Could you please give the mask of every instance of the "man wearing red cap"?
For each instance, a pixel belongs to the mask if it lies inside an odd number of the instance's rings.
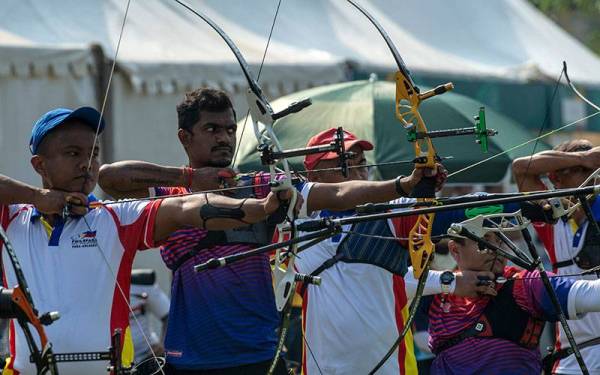
[[[344,141],[345,149],[355,153],[354,162],[349,162],[355,165],[366,164],[363,151],[371,151],[374,147],[371,143],[365,140],[360,140],[352,133],[344,130]],[[320,166],[321,169],[339,167],[339,155],[335,152],[327,152],[329,153],[313,154],[305,156],[304,164],[307,171],[313,170],[318,163],[322,163]],[[330,144],[336,140],[336,129],[331,128],[316,135],[310,138],[307,147]],[[362,173],[366,172],[366,168],[350,168],[349,173]],[[338,172],[332,174],[340,177],[344,177]],[[351,180],[356,180],[351,175],[346,179]],[[362,180],[366,180],[366,176],[363,177]]]
[[[274,356],[277,340],[276,330],[280,321],[275,305],[270,264],[267,256],[255,256],[224,268],[199,274],[194,272],[192,266],[214,257],[220,257],[244,251],[270,242],[273,227],[264,222],[231,231],[209,231],[192,228],[179,231],[171,236],[160,249],[163,260],[173,272],[171,303],[165,346],[169,374],[217,373],[222,374],[265,374]],[[229,169],[236,146],[236,118],[232,103],[224,92],[211,89],[200,89],[187,94],[183,102],[178,105],[178,137],[187,155],[189,165],[182,168],[162,166],[139,161],[125,161],[103,166],[100,175],[100,185],[108,193],[119,198],[138,196],[179,194],[210,187],[218,187],[219,178],[227,175],[229,184],[234,185],[233,172]],[[338,172],[330,172],[331,183],[312,183],[303,210],[317,212],[324,209],[344,211],[366,202],[386,202],[407,194],[419,181],[423,171],[416,171],[410,176],[388,181],[367,181],[366,168],[351,168],[348,181]],[[252,185],[267,180],[265,175],[239,177],[237,184],[249,188],[233,191],[231,195],[238,198],[261,197],[266,192]],[[363,150],[374,148],[369,142],[357,139],[353,134],[346,133],[346,147],[358,155],[350,161],[350,165],[365,164]],[[307,165],[331,163],[331,153],[308,157]],[[328,143],[332,138],[332,131],[327,131],[312,138],[311,143]],[[280,366],[276,373],[286,374],[284,366]],[[439,184],[446,176],[440,174]]]
[[[303,304],[302,308],[304,333],[303,374],[308,375],[326,373],[353,374],[366,374],[375,367],[399,336],[408,315],[407,289],[414,293],[416,282],[408,268],[408,253],[406,249],[406,239],[417,218],[413,216],[400,218],[367,222],[344,226],[342,234],[321,242],[305,250],[297,257],[295,265],[299,272],[321,276],[322,282],[320,286],[309,285],[302,289]],[[304,214],[312,219],[353,215],[355,210],[337,211],[319,209],[313,198],[318,197],[323,186],[335,185],[347,179],[339,171],[330,169],[339,165],[339,155],[330,153],[308,155],[304,160],[309,182],[303,185],[301,192],[305,201]],[[472,296],[478,293],[488,293],[487,287],[471,282],[478,276],[471,273],[453,275],[450,271],[430,271],[424,294],[438,294],[451,292],[463,296]],[[394,354],[377,373],[380,374],[413,374],[417,372],[413,349],[412,336],[409,332]],[[364,151],[373,150],[373,144],[345,131],[346,148],[357,156],[349,162],[355,166],[367,164]],[[464,212],[450,211],[437,214],[433,229],[437,233],[444,232],[452,222],[464,220]],[[327,145],[333,140],[335,129],[329,129],[312,137],[306,146]],[[348,179],[359,184],[369,184],[367,168],[351,168]],[[408,203],[415,200],[401,196],[390,203]],[[438,187],[445,178],[445,172],[437,175]],[[448,280],[445,286],[442,275],[447,276]],[[481,276],[494,277],[490,273]],[[403,181],[399,176],[396,181]]]

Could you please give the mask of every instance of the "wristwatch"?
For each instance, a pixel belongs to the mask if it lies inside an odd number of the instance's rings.
[[[441,289],[443,294],[449,294],[451,291],[451,286],[455,279],[455,274],[451,271],[444,271],[440,276],[440,281]]]
[[[408,197],[410,194],[410,192],[407,192],[402,188],[401,181],[406,176],[402,175],[400,175],[396,177],[395,182],[395,189],[399,196],[404,197]]]

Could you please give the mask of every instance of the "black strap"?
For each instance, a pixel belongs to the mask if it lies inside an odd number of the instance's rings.
[[[560,261],[552,264],[553,269],[557,269],[570,266],[575,264],[575,262],[573,259],[569,259],[569,260]]]
[[[197,242],[194,247],[190,249],[184,254],[177,259],[175,263],[171,268],[174,273],[185,263],[190,259],[196,256],[201,250],[211,248],[226,243],[227,238],[224,231],[207,231],[206,236]]]
[[[318,275],[335,264],[341,259],[343,258],[343,253],[338,253],[335,255],[327,260],[320,266],[314,271],[311,274],[311,276],[316,276]]]
[[[485,331],[487,323],[480,317],[475,323],[465,330],[459,334],[444,341],[433,350],[434,354],[438,355],[445,350],[449,348],[458,344],[467,338],[474,337],[478,336],[481,338],[485,338],[487,337],[478,335]]]
[[[324,262],[309,275],[312,276],[317,276],[327,269],[334,265],[344,257],[344,253],[337,251],[335,255]],[[306,291],[308,285],[307,283],[303,283],[299,293],[302,297]],[[335,249],[339,249],[342,244],[350,237],[350,234],[346,234],[346,236],[340,242]],[[356,224],[352,224],[350,231],[354,229]]]
[[[559,350],[554,351],[543,358],[542,362],[545,373],[550,374],[554,365],[557,361],[561,360],[573,354],[573,349],[570,347],[566,347]],[[577,345],[579,349],[589,347],[600,344],[600,337],[597,337],[578,344]]]
[[[337,254],[327,260],[311,273],[310,276],[317,276],[321,273],[335,264],[341,259],[344,257],[343,253],[335,253]],[[308,286],[308,283],[303,283],[299,293],[302,297],[303,296]]]

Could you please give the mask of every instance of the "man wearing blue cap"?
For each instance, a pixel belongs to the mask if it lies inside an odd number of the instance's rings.
[[[93,108],[84,107],[74,110],[60,108],[48,112],[35,123],[30,142],[31,164],[42,179],[43,189],[0,175],[0,223],[11,241],[19,259],[37,308],[40,312],[59,311],[61,318],[45,328],[55,353],[92,352],[106,351],[115,328],[123,330],[123,360],[126,365],[131,362],[133,352],[128,322],[128,301],[130,273],[136,250],[154,247],[172,232],[184,226],[215,230],[223,230],[261,221],[280,207],[279,198],[271,193],[264,199],[241,200],[209,194],[183,196],[152,200],[100,203],[90,194],[96,186],[99,167],[97,137],[105,127],[101,114]],[[11,324],[11,355],[3,374],[31,374],[35,371],[23,332],[17,325]],[[59,362],[59,374],[105,374],[107,362]],[[15,272],[3,250],[4,287],[16,285]],[[286,192],[280,198],[287,199]]]

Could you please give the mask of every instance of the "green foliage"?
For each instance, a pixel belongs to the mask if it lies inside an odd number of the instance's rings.
[[[550,14],[554,14],[562,12],[577,11],[586,12],[594,12],[598,15],[600,15],[600,0],[528,0],[545,13]]]
[[[587,46],[598,54],[600,54],[600,0],[529,0],[529,2],[535,6]]]

